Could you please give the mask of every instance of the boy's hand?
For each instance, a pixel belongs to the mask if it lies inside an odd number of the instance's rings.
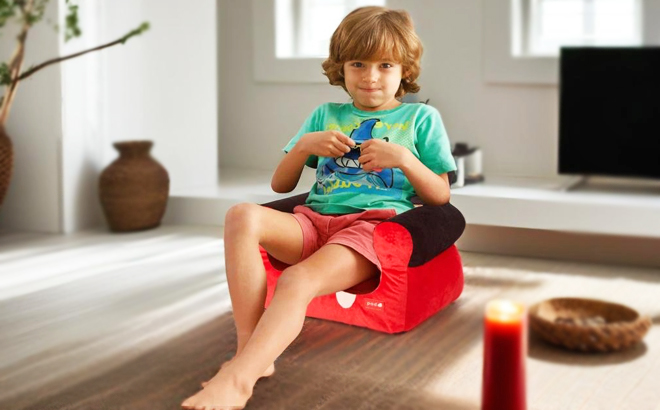
[[[361,144],[361,154],[358,160],[362,165],[363,171],[370,171],[374,170],[379,171],[383,168],[401,168],[411,153],[408,149],[402,146],[379,139],[371,139]]]
[[[354,141],[344,134],[338,131],[331,130],[325,131],[309,133],[302,136],[300,140],[297,142],[296,147],[308,155],[315,155],[321,157],[340,157],[351,151],[351,147],[356,145]]]

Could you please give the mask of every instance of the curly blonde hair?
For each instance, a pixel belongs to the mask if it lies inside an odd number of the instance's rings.
[[[330,46],[330,56],[322,63],[323,73],[328,79],[331,85],[339,85],[348,93],[344,79],[343,66],[345,62],[355,60],[378,60],[384,57],[390,58],[401,64],[403,79],[394,97],[399,98],[408,93],[417,93],[420,89],[416,81],[420,73],[420,62],[423,51],[422,43],[414,30],[412,19],[407,11],[401,10],[392,10],[384,7],[371,6],[355,9],[346,16],[332,35]]]

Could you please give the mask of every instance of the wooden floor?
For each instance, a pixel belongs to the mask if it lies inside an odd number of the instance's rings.
[[[222,232],[219,228],[166,226],[150,231],[127,234],[113,234],[97,231],[65,236],[34,234],[0,234],[0,409],[133,409],[177,409],[180,401],[198,390],[198,383],[214,375],[220,363],[232,356],[236,343],[228,291],[224,277]],[[466,277],[465,292],[457,302],[406,334],[388,335],[332,322],[307,319],[302,333],[277,361],[275,376],[260,380],[246,409],[479,409],[482,362],[482,314],[485,303],[494,298],[513,298],[530,304],[555,296],[584,296],[624,303],[654,318],[654,325],[641,345],[623,353],[603,355],[585,355],[559,350],[531,336],[528,361],[528,408],[532,410],[609,409],[660,410],[660,270],[527,259],[462,252]]]

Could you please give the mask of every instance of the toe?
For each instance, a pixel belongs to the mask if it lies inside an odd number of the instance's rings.
[[[181,405],[183,409],[196,409],[195,402],[193,399],[193,397],[189,397],[189,398],[183,401]]]

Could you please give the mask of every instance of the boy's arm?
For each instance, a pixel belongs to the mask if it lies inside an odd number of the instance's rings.
[[[426,166],[410,151],[406,149],[407,155],[405,155],[400,168],[404,173],[413,187],[417,195],[428,205],[443,205],[449,202],[450,198],[450,186],[447,173],[441,174],[436,174]]]
[[[302,171],[309,156],[309,154],[301,150],[297,143],[284,157],[280,162],[272,177],[271,184],[271,188],[278,193],[287,193],[292,191],[296,187],[302,173]]]

